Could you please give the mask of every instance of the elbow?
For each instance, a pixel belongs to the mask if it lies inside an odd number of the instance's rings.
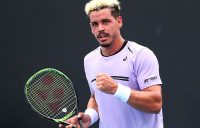
[[[153,104],[149,104],[149,107],[150,113],[157,114],[161,111],[162,107],[162,100],[161,96],[159,96],[153,99],[155,100],[151,103]]]
[[[152,109],[154,114],[157,114],[161,111],[162,107],[162,99],[161,95],[159,95],[154,99],[154,103],[152,107],[154,107]]]
[[[149,105],[148,110],[144,110],[144,112],[150,113],[153,114],[157,114],[161,111],[161,107],[162,108],[160,104],[155,104],[150,107]]]
[[[152,113],[157,114],[161,111],[162,107],[162,100],[161,102],[155,103],[152,107]]]
[[[156,114],[160,113],[162,107],[160,105],[156,107],[154,111],[155,115]]]
[[[160,113],[160,112],[162,108],[162,102],[157,103],[159,102],[151,104],[150,103],[147,107],[146,105],[146,108],[141,109],[141,107],[139,110],[143,111],[143,112],[152,114],[156,114]]]

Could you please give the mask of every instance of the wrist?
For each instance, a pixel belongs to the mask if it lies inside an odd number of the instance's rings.
[[[90,116],[91,122],[90,121],[90,126],[95,123],[98,119],[99,118],[98,114],[96,110],[92,108],[87,108],[84,113]]]
[[[131,94],[131,89],[130,88],[119,83],[118,82],[118,86],[116,91],[114,95],[114,96],[120,100],[125,103],[127,103],[128,100]]]

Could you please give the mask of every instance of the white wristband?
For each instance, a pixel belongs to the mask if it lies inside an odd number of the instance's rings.
[[[118,82],[118,87],[116,92],[115,92],[114,96],[120,100],[125,103],[127,102],[129,98],[131,93],[131,89],[130,88],[119,83]]]
[[[91,125],[97,121],[99,117],[98,114],[95,109],[89,108],[87,109],[86,109],[84,113],[89,115],[91,119],[91,121],[90,125]]]

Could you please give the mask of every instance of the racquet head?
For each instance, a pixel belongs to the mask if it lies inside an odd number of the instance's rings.
[[[35,111],[45,118],[53,120],[59,123],[64,123],[64,121],[73,116],[73,115],[78,113],[78,107],[77,96],[75,90],[71,81],[66,75],[59,71],[55,69],[51,68],[47,68],[42,70],[41,70],[36,73],[32,76],[29,79],[26,83],[25,88],[25,95],[28,102],[34,111]]]

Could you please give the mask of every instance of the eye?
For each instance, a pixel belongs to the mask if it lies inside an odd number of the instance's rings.
[[[98,23],[96,22],[92,22],[90,23],[91,27],[97,27],[98,25]]]
[[[110,23],[110,21],[106,19],[101,22],[106,25]]]

